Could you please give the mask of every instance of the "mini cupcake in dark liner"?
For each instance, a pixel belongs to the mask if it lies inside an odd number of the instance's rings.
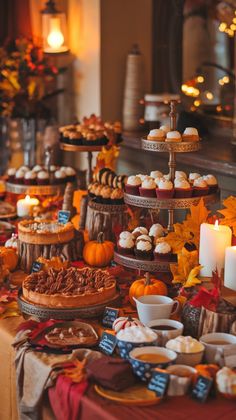
[[[154,251],[154,260],[167,261],[171,261],[173,253],[172,255],[172,253],[170,245],[166,242],[161,242],[157,243],[155,248]]]
[[[153,250],[152,243],[148,241],[137,238],[134,251],[135,255],[138,259],[145,260],[152,260],[153,258]]]
[[[156,190],[156,194],[157,198],[162,199],[168,199],[173,198],[174,194],[174,188],[170,189],[161,189],[157,188]]]
[[[155,198],[156,196],[156,188],[149,189],[147,188],[139,187],[139,190],[140,196],[150,198]]]
[[[36,173],[32,171],[29,171],[25,173],[24,182],[25,185],[36,185],[37,183],[37,177]]]
[[[119,188],[115,188],[115,190],[114,188],[111,194],[111,204],[118,205],[120,205],[124,204],[124,195],[123,190]]]
[[[209,194],[209,187],[195,187],[194,185],[193,190],[193,196],[196,197],[205,196]]]
[[[49,185],[49,174],[45,171],[40,171],[37,175],[37,184],[40,185]]]
[[[134,247],[135,245],[133,240],[132,239],[120,240],[119,238],[117,245],[117,250],[119,254],[130,256],[134,256]]]
[[[175,188],[174,191],[174,197],[177,198],[191,198],[193,194],[193,188],[191,187],[189,188]]]

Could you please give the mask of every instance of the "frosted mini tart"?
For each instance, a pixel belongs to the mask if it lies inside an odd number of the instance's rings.
[[[181,134],[177,131],[169,131],[166,135],[166,139],[165,141],[170,143],[174,143],[181,142],[182,140]]]
[[[159,129],[152,129],[147,136],[147,140],[155,141],[159,141],[161,142],[165,141],[165,132],[163,130]]]
[[[183,141],[189,142],[198,141],[199,141],[199,137],[198,130],[196,128],[192,127],[186,127],[182,135]]]

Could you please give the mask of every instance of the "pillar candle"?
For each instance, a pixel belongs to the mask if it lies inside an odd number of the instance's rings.
[[[236,291],[236,246],[231,246],[233,247],[227,247],[226,249],[225,258],[225,262],[224,281],[224,286]]]
[[[17,201],[17,213],[18,217],[23,217],[30,216],[32,212],[33,208],[39,204],[39,200],[36,198],[29,198],[31,197],[27,195],[24,199],[21,199]]]
[[[200,272],[200,275],[206,277],[212,277],[212,271],[217,269],[220,275],[224,267],[225,257],[225,249],[231,245],[232,235],[232,231],[228,226],[218,225],[218,221],[216,221],[215,225],[205,223],[201,224],[200,231],[200,239],[199,258],[199,262],[203,267]]]

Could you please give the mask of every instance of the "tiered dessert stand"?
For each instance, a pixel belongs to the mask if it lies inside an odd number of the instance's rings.
[[[63,194],[65,190],[66,184],[48,185],[24,185],[7,182],[6,185],[6,191],[14,194],[37,195],[41,196],[46,195],[56,195]]]
[[[168,199],[152,198],[137,196],[125,193],[124,196],[124,200],[127,205],[155,210],[166,209],[168,212],[168,231],[173,231],[174,217],[174,209],[188,209],[193,205],[197,205],[202,197],[180,198],[172,198]],[[174,182],[176,165],[176,153],[185,153],[198,151],[201,147],[201,142],[183,142],[176,143],[158,142],[147,140],[147,138],[142,138],[141,143],[142,150],[150,151],[156,153],[166,152],[169,153],[169,160],[168,164],[171,182]],[[114,261],[129,268],[138,269],[143,271],[156,272],[168,272],[170,269],[170,261],[153,261],[139,260],[134,257],[129,257],[115,252]],[[176,110],[176,105],[178,101],[174,100],[170,100],[170,125],[171,131],[176,130],[176,119],[177,115]],[[203,197],[206,206],[215,203],[219,198],[219,192],[218,192],[204,196]]]

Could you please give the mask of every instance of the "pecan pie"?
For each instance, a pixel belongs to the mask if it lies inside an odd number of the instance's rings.
[[[20,241],[33,244],[44,244],[63,243],[68,242],[73,239],[74,235],[74,225],[70,222],[63,224],[53,220],[40,220],[36,219],[34,220],[24,220],[18,223],[18,236]]]
[[[26,300],[33,303],[53,308],[57,307],[66,308],[84,307],[105,302],[114,297],[116,293],[116,283],[115,278],[106,271],[99,269],[94,269],[88,268],[78,269],[71,267],[72,268],[56,270],[52,268],[46,272],[42,271],[29,275],[23,282],[23,295]]]

